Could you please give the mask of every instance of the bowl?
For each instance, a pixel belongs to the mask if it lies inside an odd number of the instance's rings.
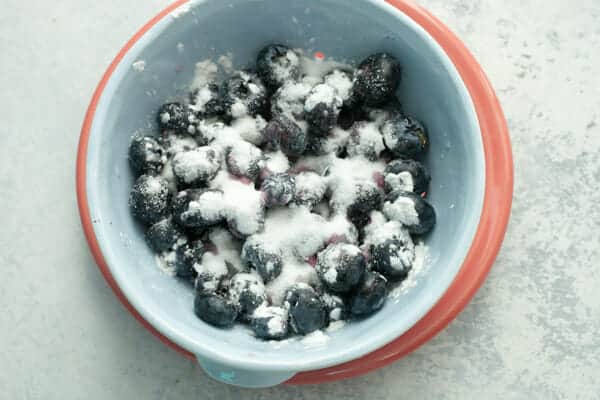
[[[193,356],[210,376],[224,382],[249,387],[271,386],[286,381],[294,383],[310,383],[357,375],[392,361],[417,347],[445,326],[461,310],[483,280],[496,255],[506,229],[512,194],[512,161],[505,122],[490,85],[470,54],[447,29],[423,10],[404,1],[385,1],[304,0],[285,3],[277,0],[183,1],[178,1],[153,19],[129,41],[112,63],[96,90],[84,121],[77,160],[77,192],[82,223],[94,257],[111,287],[129,310],[152,332],[186,355]],[[168,99],[184,95],[198,61],[232,53],[235,67],[250,66],[261,46],[275,41],[311,51],[317,50],[334,59],[355,62],[376,51],[389,51],[402,62],[404,75],[398,94],[407,111],[426,123],[432,140],[427,160],[434,180],[427,196],[438,212],[438,225],[426,239],[428,251],[424,272],[396,298],[389,300],[381,311],[366,319],[330,333],[327,343],[309,345],[301,340],[279,345],[254,339],[242,326],[226,331],[205,324],[193,314],[193,295],[189,287],[161,272],[143,238],[143,231],[130,214],[127,201],[133,178],[127,160],[128,143],[135,132],[152,130],[157,107]]]

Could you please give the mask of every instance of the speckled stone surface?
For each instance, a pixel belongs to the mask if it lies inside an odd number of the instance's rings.
[[[513,141],[516,173],[514,208],[505,243],[488,280],[465,311],[442,333],[410,356],[386,368],[354,380],[316,386],[242,390],[210,381],[197,367],[154,339],[120,305],[95,267],[80,229],[74,190],[74,166],[78,133],[87,103],[103,71],[126,39],[169,0],[122,1],[63,0],[31,2],[2,0],[0,16],[0,258],[2,277],[0,284],[0,398],[5,399],[334,399],[600,399],[600,93],[600,2],[596,0],[504,0],[419,0],[446,23],[468,44],[489,75],[505,108]]]

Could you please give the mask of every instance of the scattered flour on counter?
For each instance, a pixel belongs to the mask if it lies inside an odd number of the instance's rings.
[[[143,60],[138,60],[133,63],[132,66],[133,69],[139,72],[143,72],[144,71],[146,66],[146,62]]]

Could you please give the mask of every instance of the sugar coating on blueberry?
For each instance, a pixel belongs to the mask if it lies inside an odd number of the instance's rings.
[[[271,100],[271,112],[274,117],[281,116],[291,119],[303,119],[305,110],[305,100],[312,90],[312,86],[306,82],[301,81],[299,82],[287,82],[276,91]]]
[[[138,174],[147,173],[157,173],[161,170],[167,160],[164,148],[159,143],[154,137],[148,136],[136,136],[131,141],[129,149],[129,162],[134,172]]]
[[[287,204],[293,200],[295,191],[295,177],[285,173],[277,173],[269,176],[261,183],[261,190],[264,194],[264,199],[266,207],[282,206]]]
[[[317,173],[310,171],[303,171],[294,176],[295,181],[294,194],[293,198],[295,203],[299,205],[305,205],[311,208],[317,205],[324,197],[327,190],[327,183],[325,179]]]
[[[178,277],[186,279],[194,278],[197,276],[197,272],[194,266],[201,263],[203,255],[205,251],[204,245],[201,240],[192,240],[194,241],[184,243],[178,246],[175,251],[175,272]]]
[[[324,77],[324,83],[336,90],[337,94],[343,102],[346,102],[349,98],[351,94],[352,84],[352,77],[350,73],[338,69],[334,69]]]
[[[427,192],[431,177],[426,167],[419,161],[408,159],[398,159],[389,163],[385,168],[384,175],[385,190],[388,192],[399,190],[413,192],[420,194]]]
[[[312,287],[304,284],[297,284],[288,290],[285,296],[284,304],[289,314],[290,324],[294,332],[304,335],[325,327],[328,322],[328,315],[326,306]]]
[[[279,250],[270,248],[268,244],[252,238],[246,240],[242,249],[242,259],[257,271],[265,283],[274,279],[281,273],[282,265],[281,255]]]
[[[327,292],[321,293],[321,298],[327,309],[329,313],[329,321],[339,321],[347,318],[347,307],[343,298],[338,295]]]
[[[257,275],[250,273],[238,273],[231,278],[229,286],[229,293],[232,301],[240,305],[240,310],[242,314],[249,316],[261,305],[266,301],[265,287],[261,279]]]
[[[300,71],[300,58],[296,52],[286,46],[279,44],[270,44],[261,49],[258,54],[256,62],[258,74],[264,81],[267,86],[273,90],[276,89],[286,82],[298,79]]]
[[[251,327],[256,337],[266,340],[279,340],[287,336],[288,332],[288,313],[286,309],[282,307],[264,305],[264,304],[257,308],[256,308],[251,318]]]
[[[204,189],[187,189],[180,192],[173,198],[172,207],[173,217],[176,223],[185,228],[206,228],[217,224],[223,220],[223,194],[220,190]]]
[[[226,162],[229,172],[234,175],[242,177],[246,177],[253,180],[257,177],[260,172],[264,167],[265,161],[262,151],[257,147],[250,143],[243,141],[239,141],[228,148],[226,152]]]
[[[318,84],[312,88],[305,101],[304,107],[306,120],[314,132],[325,136],[335,125],[343,102],[336,89],[326,84]]]
[[[399,115],[384,122],[381,128],[385,145],[396,157],[406,157],[415,156],[426,152],[429,146],[429,140],[427,132],[421,123],[415,119],[409,116]]]
[[[212,148],[207,146],[203,146],[195,149],[178,153],[173,157],[172,166],[174,174],[180,184],[186,186],[196,186],[205,184],[215,177],[220,168],[219,154]]]
[[[225,111],[230,117],[237,118],[247,115],[253,116],[265,112],[267,105],[267,94],[266,89],[263,83],[257,75],[248,71],[238,71],[224,82],[223,87],[224,99],[223,99]]]
[[[380,130],[376,124],[364,121],[353,124],[347,147],[348,156],[363,156],[369,160],[374,161],[378,159],[381,153],[385,148]]]
[[[150,224],[154,223],[165,217],[168,211],[170,198],[170,193],[168,187],[168,182],[161,177],[149,175],[142,175],[136,181],[132,188],[129,199],[129,203],[132,214],[141,221]]]
[[[386,196],[383,211],[384,215],[389,219],[394,221],[398,221],[404,225],[410,233],[417,234],[424,234],[429,232],[434,226],[436,222],[436,215],[432,206],[420,196],[412,192],[406,192],[401,190],[397,190],[390,193]]]
[[[399,86],[401,78],[401,68],[399,62],[391,55],[387,53],[376,53],[366,58],[359,64],[354,76],[353,89],[353,95],[366,104],[373,106],[381,104],[391,98]]]
[[[161,106],[157,114],[157,121],[161,130],[172,130],[179,133],[188,133],[188,127],[193,124],[194,118],[195,118],[188,108],[188,107],[180,103],[175,102],[173,103],[166,103]]]
[[[390,280],[397,280],[406,278],[414,262],[415,256],[415,247],[413,241],[408,232],[399,221],[389,221],[374,227],[372,229],[366,228],[367,234],[365,241],[369,254],[369,264],[373,270],[378,271]]]
[[[306,132],[293,120],[282,115],[273,118],[267,125],[265,129],[265,134],[270,141],[279,145],[280,149],[288,156],[299,156],[306,150],[307,137]]]
[[[345,243],[335,243],[330,245],[318,254],[316,268],[318,275],[329,290],[338,293],[346,293],[355,287],[359,282],[364,272],[366,265],[365,258],[361,251],[357,246]]]
[[[200,117],[212,117],[224,114],[224,106],[219,91],[218,84],[210,83],[194,90],[191,94],[191,100],[189,105],[189,109]]]
[[[173,246],[182,235],[182,234],[178,226],[173,222],[171,218],[165,218],[150,226],[146,233],[146,241],[153,251],[160,253],[167,250]]]

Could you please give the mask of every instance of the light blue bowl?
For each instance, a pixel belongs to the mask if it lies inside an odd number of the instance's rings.
[[[233,384],[252,387],[271,386],[287,380],[297,372],[319,369],[358,358],[383,346],[407,331],[431,308],[447,289],[460,268],[475,234],[483,202],[485,167],[481,135],[472,101],[453,64],[433,39],[408,17],[381,0],[307,0],[285,1],[211,0],[189,2],[155,24],[129,49],[108,79],[92,121],[87,152],[86,191],[95,236],[111,274],[129,302],[154,327],[173,342],[197,356],[198,362],[214,378]],[[127,148],[133,133],[153,129],[156,109],[165,100],[184,95],[197,61],[232,52],[236,68],[252,65],[258,49],[270,42],[282,42],[294,47],[320,51],[335,59],[355,62],[376,51],[387,51],[395,55],[403,65],[403,80],[398,94],[408,112],[425,122],[431,137],[431,146],[427,162],[433,177],[429,198],[437,210],[438,224],[426,242],[428,247],[427,270],[411,289],[397,299],[389,301],[382,310],[364,321],[355,322],[329,334],[330,339],[324,346],[308,347],[300,342],[292,342],[279,348],[253,338],[243,326],[230,330],[217,329],[202,322],[193,314],[193,294],[189,287],[163,274],[156,265],[153,254],[144,242],[142,229],[131,217],[127,202],[133,179],[127,160]],[[146,63],[143,72],[131,66],[140,59]]]

